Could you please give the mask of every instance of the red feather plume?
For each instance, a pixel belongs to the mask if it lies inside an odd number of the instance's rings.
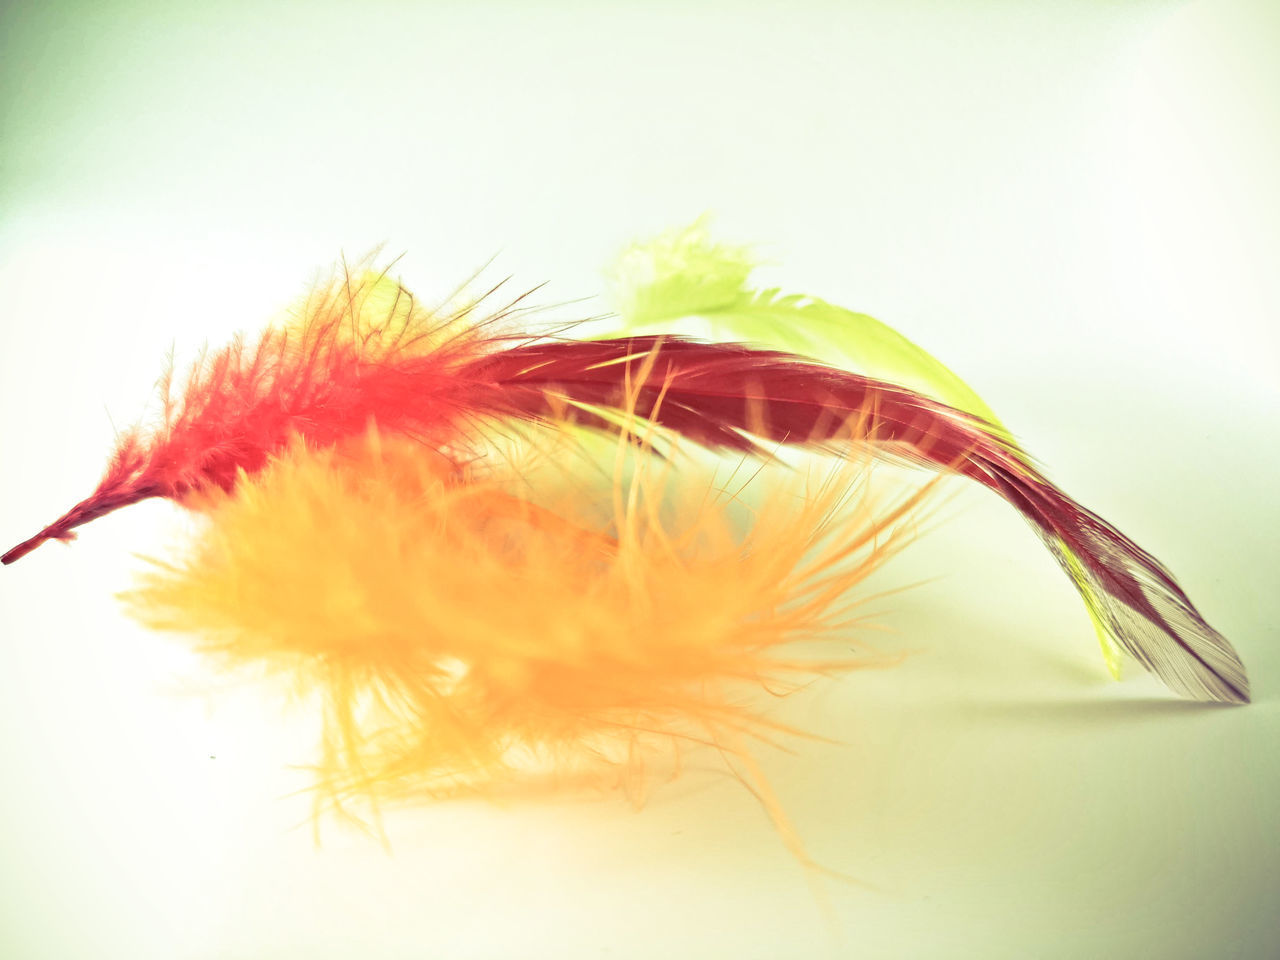
[[[1246,703],[1250,694],[1245,669],[1232,647],[1202,617],[1165,567],[1110,525],[1065,495],[982,421],[903,388],[780,352],[676,338],[640,337],[595,341],[540,340],[488,332],[511,308],[477,325],[465,310],[442,319],[416,309],[400,289],[384,323],[362,327],[349,282],[308,306],[301,325],[268,331],[252,349],[239,340],[196,366],[180,401],[173,401],[166,381],[163,423],[150,437],[134,431],[123,438],[96,492],[46,528],[2,556],[7,565],[49,539],[70,540],[76,527],[121,507],[151,497],[183,498],[213,487],[231,489],[241,471],[255,473],[298,436],[318,447],[363,433],[373,421],[381,431],[407,433],[449,455],[464,456],[475,426],[501,418],[562,419],[568,410],[580,424],[609,428],[609,412],[633,413],[708,447],[762,454],[761,441],[835,450],[852,440],[868,442],[882,453],[965,475],[1004,497],[1033,525],[1071,576],[1085,580],[1123,648],[1178,693],[1198,699]],[[1059,546],[1065,543],[1084,567],[1075,571]]]

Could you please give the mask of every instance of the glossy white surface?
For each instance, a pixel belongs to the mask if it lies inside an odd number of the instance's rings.
[[[1108,682],[1084,610],[1032,533],[996,499],[959,487],[945,523],[879,575],[884,586],[937,578],[896,599],[888,621],[911,656],[902,666],[818,685],[779,714],[835,740],[763,756],[775,786],[816,859],[864,884],[808,883],[749,794],[724,777],[692,774],[634,813],[621,801],[498,807],[460,802],[388,815],[392,849],[328,823],[314,845],[303,788],[309,733],[275,701],[209,677],[176,641],[142,632],[114,604],[140,553],[158,553],[184,522],[178,510],[153,502],[92,525],[72,548],[50,545],[0,573],[0,955],[17,958],[183,958],[1273,957],[1280,878],[1277,546],[1280,458],[1280,111],[1280,16],[1270,2],[903,3],[821,5],[357,5],[31,4],[6,7],[0,41],[5,134],[0,190],[0,541],[21,540],[91,489],[118,424],[141,412],[171,343],[183,354],[260,324],[336,256],[386,244],[411,287],[440,293],[496,252],[518,286],[549,280],[548,302],[597,294],[600,268],[623,242],[715,210],[719,236],[762,242],[762,285],[776,283],[875,314],[919,341],[970,380],[1067,490],[1163,559],[1250,665],[1256,704],[1237,710],[1174,702],[1148,678]],[[564,317],[602,312],[597,301],[560,309]]]

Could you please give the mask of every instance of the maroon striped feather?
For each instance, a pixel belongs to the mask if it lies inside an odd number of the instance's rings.
[[[1126,653],[1179,694],[1195,699],[1231,703],[1249,702],[1247,671],[1231,644],[1207,623],[1167,569],[1113,526],[1066,495],[979,419],[900,387],[783,353],[742,346],[657,337],[639,337],[622,340],[540,343],[512,348],[478,360],[482,380],[491,380],[515,415],[538,416],[565,402],[615,408],[633,405],[636,413],[709,447],[758,452],[758,440],[828,449],[851,441],[870,444],[876,451],[972,478],[1010,502],[1036,530],[1069,576],[1076,580],[1063,545],[1080,561],[1079,575],[1115,640]]]

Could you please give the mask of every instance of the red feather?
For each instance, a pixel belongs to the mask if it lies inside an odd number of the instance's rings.
[[[298,436],[319,447],[364,432],[372,420],[385,430],[405,432],[440,446],[460,436],[455,424],[474,411],[464,384],[466,366],[502,339],[480,340],[463,311],[436,321],[411,311],[407,321],[367,331],[354,327],[353,291],[341,287],[308,308],[302,325],[268,330],[252,349],[239,340],[194,365],[181,398],[174,400],[170,375],[162,379],[163,421],[149,437],[134,429],[122,437],[107,471],[92,494],[59,519],[0,557],[4,565],[14,562],[49,539],[72,540],[75,528],[114,510],[151,497],[183,498],[213,487],[231,489],[239,472],[255,473]]]
[[[1193,698],[1242,703],[1250,699],[1245,669],[1229,643],[1207,624],[1165,567],[1107,523],[1065,495],[980,420],[906,389],[779,352],[674,338],[644,337],[597,341],[539,341],[514,344],[512,337],[482,337],[458,315],[430,324],[403,322],[390,329],[356,331],[348,290],[346,303],[333,294],[296,330],[270,330],[252,350],[237,342],[195,368],[180,403],[166,402],[163,426],[151,437],[125,435],[98,490],[58,520],[2,556],[10,564],[48,539],[71,539],[74,528],[130,503],[157,496],[179,499],[211,487],[231,488],[239,472],[256,472],[297,435],[320,447],[363,432],[372,420],[381,430],[404,432],[448,452],[466,450],[470,426],[497,418],[560,418],[571,408],[580,423],[607,428],[601,409],[635,413],[708,447],[760,453],[760,440],[837,450],[851,440],[870,443],[881,452],[962,474],[995,491],[1020,510],[1071,574],[1059,544],[1065,544],[1083,563],[1082,576],[1123,648],[1176,691]]]

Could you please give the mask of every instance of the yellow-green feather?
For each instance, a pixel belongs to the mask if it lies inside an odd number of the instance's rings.
[[[980,418],[1020,457],[1029,459],[997,416],[969,385],[931,354],[889,326],[868,315],[855,312],[811,296],[782,293],[780,289],[751,290],[747,282],[758,261],[748,247],[712,242],[703,217],[687,226],[626,247],[609,270],[611,293],[618,312],[615,326],[599,334],[605,336],[668,329],[675,321],[700,321],[709,338],[742,341],[799,354],[901,385]],[[1109,672],[1118,679],[1121,661],[1118,648],[1106,626],[1099,601],[1089,587],[1078,557],[1059,541],[1066,566],[1090,614]]]

